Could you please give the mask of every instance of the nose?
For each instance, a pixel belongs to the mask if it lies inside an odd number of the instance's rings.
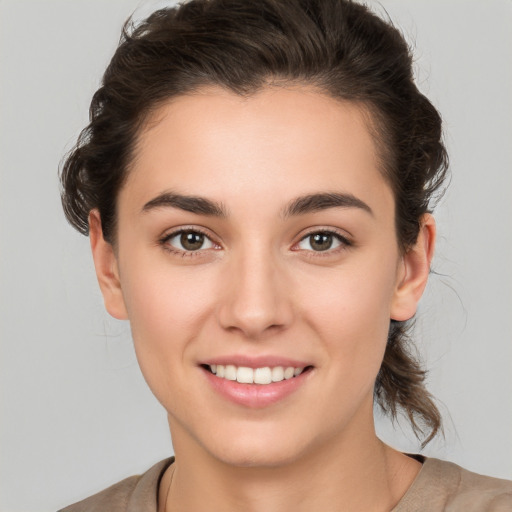
[[[229,263],[225,269],[222,299],[219,304],[218,313],[219,322],[225,330],[242,333],[246,338],[255,340],[264,338],[268,335],[282,330],[289,326],[293,317],[293,306],[290,286],[288,286],[284,270],[277,262],[276,258],[264,251],[254,251],[249,254],[242,255]]]

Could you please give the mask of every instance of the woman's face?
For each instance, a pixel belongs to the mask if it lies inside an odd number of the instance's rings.
[[[239,465],[280,465],[317,450],[373,431],[372,410],[374,382],[384,354],[390,318],[405,319],[413,314],[417,299],[406,301],[407,263],[399,254],[394,225],[394,197],[380,172],[374,144],[361,109],[352,104],[336,102],[311,88],[269,88],[245,99],[217,88],[174,99],[157,111],[140,136],[132,169],[118,199],[118,246],[102,285],[107,308],[115,317],[130,319],[138,361],[151,389],[168,412],[175,447],[188,446],[224,462]],[[97,266],[108,247],[94,251]],[[93,248],[98,247],[96,239],[93,213],[91,229]]]

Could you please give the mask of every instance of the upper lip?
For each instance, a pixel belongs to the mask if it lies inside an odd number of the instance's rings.
[[[210,358],[200,362],[201,365],[233,365],[239,367],[257,368],[268,367],[276,367],[280,366],[285,367],[303,368],[312,365],[308,362],[281,356],[273,355],[250,356],[237,354],[238,355],[229,355]]]

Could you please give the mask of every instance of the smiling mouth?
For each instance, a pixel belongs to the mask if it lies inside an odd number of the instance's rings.
[[[206,364],[201,366],[214,375],[219,378],[245,384],[252,384],[265,385],[286,380],[292,379],[311,369],[312,366],[301,367],[283,366],[252,368],[242,366],[213,364],[211,365]]]

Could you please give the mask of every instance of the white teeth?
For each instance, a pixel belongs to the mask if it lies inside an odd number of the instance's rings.
[[[278,382],[283,380],[284,378],[284,371],[283,367],[274,367],[272,370],[272,381],[274,382]]]
[[[268,367],[264,367],[262,368],[258,368],[254,370],[254,383],[257,384],[268,384],[272,382],[272,372],[270,368]]]
[[[269,367],[263,367],[254,369],[247,367],[237,367],[234,365],[222,365],[210,365],[211,372],[217,375],[217,377],[248,384],[256,384],[263,385],[290,379],[299,375],[304,371],[304,367],[285,367],[279,366],[271,368]]]
[[[228,379],[229,380],[236,380],[237,376],[237,370],[236,366],[232,365],[226,365],[225,368],[224,378]]]
[[[254,371],[252,368],[244,367],[238,367],[236,376],[237,374],[236,380],[240,383],[253,383],[254,381]]]
[[[284,371],[284,377],[285,379],[289,379],[293,377],[294,375],[294,370],[296,370],[292,367],[287,367]]]

